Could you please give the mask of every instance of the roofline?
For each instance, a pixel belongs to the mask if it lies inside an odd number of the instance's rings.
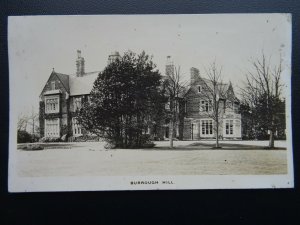
[[[43,88],[39,96],[40,97],[41,97],[44,90],[46,86],[46,85],[50,79],[52,75],[53,74],[57,75],[56,76],[60,81],[63,85],[66,90],[67,90],[67,89],[60,78],[58,77],[56,72],[53,70],[50,75],[46,82],[46,83]],[[59,73],[63,75],[69,76],[70,75]]]
[[[64,87],[67,91],[67,92],[70,92],[70,90],[68,91],[68,90],[65,86],[63,81],[62,83],[62,81],[59,77],[56,72],[54,72],[55,74],[63,85]],[[68,80],[69,79],[69,75],[60,73],[61,74],[67,76],[68,76]],[[67,81],[69,82],[69,80]]]

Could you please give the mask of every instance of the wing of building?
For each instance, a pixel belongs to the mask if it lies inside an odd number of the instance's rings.
[[[196,68],[190,68],[190,84],[188,89],[177,99],[179,108],[176,112],[178,120],[175,125],[174,131],[176,139],[185,140],[191,140],[212,139],[216,139],[216,124],[218,123],[218,134],[220,139],[241,139],[242,135],[241,126],[240,101],[236,96],[231,82],[226,84],[222,83],[218,83],[214,86],[212,81],[201,76],[199,70]],[[166,70],[164,78],[165,79],[174,73],[175,69],[169,55],[167,58]],[[218,102],[218,122],[215,121],[216,116],[213,109],[214,105],[211,95],[213,90],[215,90]],[[163,132],[159,133],[164,138],[169,138],[169,126],[166,120]]]
[[[241,139],[241,115],[239,111],[240,103],[234,92],[231,82],[228,84],[217,84],[214,88],[211,80],[206,79],[200,76],[199,70],[195,68],[191,68],[190,73],[190,87],[184,97],[185,111],[183,122],[183,139],[192,140],[207,139],[216,138],[216,117],[211,108],[215,106],[212,103],[213,99],[209,98],[211,90],[216,89],[215,93],[218,95],[218,111],[219,137],[222,139]]]
[[[84,58],[81,55],[81,51],[77,50],[76,69],[76,74],[65,74],[59,73],[53,70],[40,95],[40,133],[41,137],[49,137],[58,138],[68,134],[69,136],[76,137],[82,135],[82,130],[80,125],[76,119],[76,110],[80,108],[83,101],[87,101],[90,93],[93,87],[94,82],[101,71],[89,72],[85,72]],[[120,53],[116,52],[108,57],[110,62],[114,57],[118,57]]]

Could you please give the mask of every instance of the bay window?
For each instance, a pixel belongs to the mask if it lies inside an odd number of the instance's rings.
[[[45,136],[48,137],[60,137],[60,129],[59,118],[54,118],[56,119],[45,119]]]
[[[45,97],[45,112],[48,113],[58,113],[59,111],[59,97],[57,96],[55,97]]]

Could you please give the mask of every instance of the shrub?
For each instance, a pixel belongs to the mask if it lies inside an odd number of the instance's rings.
[[[73,135],[72,140],[74,142],[95,142],[99,141],[99,137],[94,135],[80,135],[82,136],[78,136],[74,137]]]
[[[27,145],[21,148],[23,150],[42,150],[45,148],[40,145],[36,144],[30,144],[28,145]]]
[[[61,142],[61,138],[59,137],[44,137],[40,139],[40,142],[46,142],[44,143],[53,142]]]
[[[107,141],[105,145],[104,146],[105,149],[113,149],[117,147],[117,145],[112,141]]]
[[[151,135],[147,134],[143,134],[141,137],[141,147],[144,148],[151,148],[155,146],[155,144],[153,143]]]
[[[32,142],[32,138],[31,133],[30,135],[27,131],[23,130],[18,130],[17,137],[17,143],[28,143]]]

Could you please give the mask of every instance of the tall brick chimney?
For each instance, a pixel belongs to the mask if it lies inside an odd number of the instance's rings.
[[[113,52],[109,55],[108,60],[108,64],[112,63],[118,59],[122,58],[121,57],[118,51],[114,51],[116,52]]]
[[[85,61],[83,57],[81,55],[81,51],[79,50],[77,50],[76,68],[77,69],[76,72],[76,76],[78,77],[82,77],[84,75],[85,71]]]
[[[167,76],[171,76],[174,75],[174,65],[172,61],[171,60],[171,56],[167,56],[166,67],[165,75]]]
[[[192,67],[190,70],[190,83],[191,85],[195,83],[195,82],[199,76],[200,74],[199,69]]]

